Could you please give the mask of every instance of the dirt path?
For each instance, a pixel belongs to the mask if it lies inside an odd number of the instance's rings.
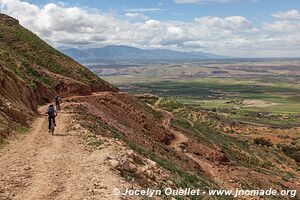
[[[183,151],[185,155],[191,159],[192,160],[199,164],[199,166],[203,169],[205,173],[211,177],[214,181],[225,188],[235,188],[239,185],[238,184],[234,182],[232,182],[230,173],[230,168],[229,166],[225,166],[217,165],[211,161],[210,161],[205,158],[197,157],[197,156],[193,154],[188,152],[184,152],[183,147],[182,149],[182,144],[187,143],[188,143],[190,139],[188,136],[181,132],[174,129],[171,125],[171,121],[173,114],[168,111],[159,108],[159,104],[161,99],[159,97],[159,100],[153,105],[155,106],[150,105],[152,108],[162,113],[163,113],[164,117],[163,122],[164,126],[168,129],[174,134],[175,138],[176,139],[172,140],[170,146],[177,151]]]
[[[74,200],[78,199],[120,199],[120,197],[112,195],[112,189],[116,187],[123,189],[129,186],[126,182],[114,172],[112,172],[106,162],[106,158],[115,154],[118,147],[110,144],[99,150],[89,151],[85,149],[83,144],[79,142],[79,138],[71,134],[66,126],[72,123],[70,114],[62,112],[57,116],[57,126],[54,137],[47,132],[47,116],[42,116],[35,120],[30,131],[20,140],[13,141],[0,151],[0,199],[24,199],[28,200],[33,199],[70,199]],[[46,110],[43,106],[42,110]]]
[[[158,99],[158,100],[153,106],[149,104],[152,108],[162,113],[163,113],[164,117],[163,121],[163,125],[164,125],[166,129],[168,129],[174,134],[175,138],[176,139],[172,140],[170,146],[178,151],[182,151],[181,147],[180,147],[182,143],[184,143],[188,142],[189,138],[184,134],[176,130],[170,125],[171,123],[172,116],[173,114],[165,110],[159,108],[159,104],[161,100],[161,98]]]

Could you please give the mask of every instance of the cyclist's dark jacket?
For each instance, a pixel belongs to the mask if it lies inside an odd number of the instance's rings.
[[[47,112],[48,116],[48,128],[50,131],[51,127],[51,120],[53,120],[53,123],[56,124],[55,119],[56,113],[55,115],[56,112],[54,108],[53,106],[52,110],[53,108],[53,112],[51,113],[49,113],[49,108]]]

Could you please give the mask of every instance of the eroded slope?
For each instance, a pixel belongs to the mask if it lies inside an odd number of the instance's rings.
[[[17,20],[6,15],[0,14],[0,118],[1,122],[0,131],[0,139],[5,137],[10,131],[14,127],[19,123],[23,124],[29,120],[37,111],[37,105],[51,101],[56,94],[63,96],[83,94],[89,94],[92,92],[109,90],[113,91],[118,90],[101,79],[75,61],[59,52],[40,39],[34,34],[20,25]]]

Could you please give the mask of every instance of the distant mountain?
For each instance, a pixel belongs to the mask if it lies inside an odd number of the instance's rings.
[[[113,60],[157,60],[192,60],[215,59],[220,59],[227,57],[208,53],[196,52],[185,52],[177,51],[166,49],[151,49],[153,50],[145,49],[141,49],[133,47],[120,45],[109,45],[101,48],[79,49],[74,48],[66,49],[59,49],[64,53],[76,60],[79,61]]]

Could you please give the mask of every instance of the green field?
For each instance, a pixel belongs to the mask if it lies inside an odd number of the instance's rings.
[[[234,63],[229,65],[219,64],[201,64],[184,64],[178,65],[170,64],[161,66],[135,67],[131,67],[118,69],[120,73],[116,73],[103,77],[107,80],[115,84],[124,90],[133,93],[149,93],[164,97],[172,97],[177,101],[186,105],[205,110],[209,110],[222,113],[227,113],[231,119],[247,122],[252,122],[265,124],[275,126],[291,127],[300,126],[300,73],[300,61],[279,61],[267,63],[262,61],[250,63],[248,62]]]

